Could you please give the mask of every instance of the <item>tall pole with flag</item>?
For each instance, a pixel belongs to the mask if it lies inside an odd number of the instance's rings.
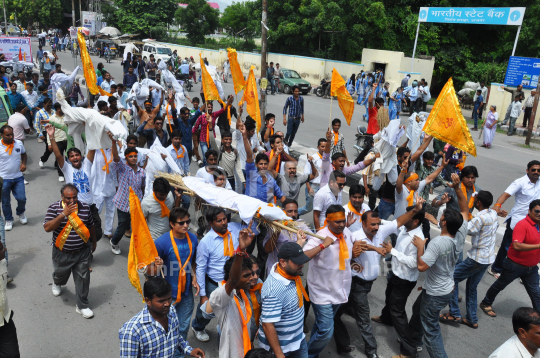
[[[338,101],[339,106],[349,126],[351,122],[354,111],[354,101],[349,93],[346,88],[346,83],[343,78],[334,67],[332,72],[331,87],[331,93],[330,93],[332,100],[335,95]],[[329,112],[332,113],[332,111]]]

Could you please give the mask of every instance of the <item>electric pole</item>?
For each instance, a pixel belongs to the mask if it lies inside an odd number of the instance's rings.
[[[75,5],[74,0],[72,0],[72,25],[74,29],[76,25],[75,22]]]
[[[537,109],[540,97],[540,82],[537,87],[532,109],[531,114],[531,116],[529,120],[528,129],[525,143],[526,145],[530,145],[530,141],[533,130]]]
[[[260,83],[263,83],[262,79],[265,78],[267,67],[266,68],[267,56],[267,25],[266,27],[267,19],[267,0],[262,0],[262,19],[261,23],[262,27],[261,36],[261,73],[260,77],[261,81]],[[264,118],[266,114],[266,88],[263,89],[261,85],[261,118]]]
[[[4,32],[6,36],[7,34],[7,20],[6,11],[5,0],[3,0],[3,4],[4,18],[4,30],[5,30]]]

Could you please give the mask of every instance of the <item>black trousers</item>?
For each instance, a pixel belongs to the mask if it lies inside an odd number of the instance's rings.
[[[4,320],[4,325],[0,329],[0,357],[5,358],[20,358],[20,355],[18,341],[16,328],[13,319],[14,312],[12,311],[9,323]]]
[[[94,223],[95,233],[96,237],[96,241],[99,241],[102,237],[103,236],[102,223],[99,212],[96,205],[92,204],[90,207],[90,212],[92,216]]]
[[[392,275],[388,282],[385,294],[385,305],[381,314],[381,320],[387,324],[393,325],[402,342],[400,346],[400,354],[407,356],[414,356],[417,354],[416,345],[412,343],[412,339],[410,335],[409,324],[406,311],[405,309],[407,300],[412,291],[416,285],[416,281],[414,282],[404,280],[394,275]]]
[[[532,111],[532,107],[525,107],[523,121],[523,123],[522,123],[524,127],[527,127],[527,125],[531,117]]]
[[[44,153],[40,159],[43,163],[47,162],[50,156],[53,152],[49,150],[46,138],[47,138],[47,134],[45,132],[45,138],[44,142],[46,147]],[[67,140],[63,141],[61,141],[57,142],[58,148],[63,156],[67,148]],[[55,161],[54,165],[57,170],[59,176],[63,178],[64,175],[56,160]]]
[[[373,190],[373,189],[372,185],[368,184],[368,187],[370,191],[370,193],[368,197],[368,205],[370,209],[371,210],[373,211],[375,209],[378,192]]]

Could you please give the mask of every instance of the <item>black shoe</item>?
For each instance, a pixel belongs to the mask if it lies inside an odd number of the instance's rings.
[[[354,351],[356,347],[348,345],[350,346],[341,347],[337,347],[337,352],[338,354],[345,353],[350,353]]]

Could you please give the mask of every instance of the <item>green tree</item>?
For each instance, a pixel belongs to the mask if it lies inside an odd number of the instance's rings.
[[[165,26],[172,22],[174,14],[178,6],[177,1],[169,0],[152,1],[150,0],[117,0],[116,4],[118,8],[115,13],[118,26],[122,32],[129,33],[138,33],[144,36],[151,36],[151,32],[152,28]]]
[[[6,7],[16,14],[18,23],[24,27],[32,27],[33,22],[37,22],[44,27],[50,27],[61,24],[63,19],[63,3],[59,0],[14,0],[7,3]]]
[[[256,2],[240,2],[236,3],[234,2],[226,8],[220,20],[220,26],[228,33],[231,38],[235,39],[239,37],[243,38],[245,43],[252,41],[256,34],[260,33],[260,17],[261,9],[258,7]]]
[[[214,33],[218,26],[219,22],[219,10],[213,8],[204,0],[188,0],[183,2],[188,5],[185,7],[181,7],[176,10],[175,16],[176,20],[187,33],[187,37],[192,45],[201,44],[205,43],[205,36]]]

